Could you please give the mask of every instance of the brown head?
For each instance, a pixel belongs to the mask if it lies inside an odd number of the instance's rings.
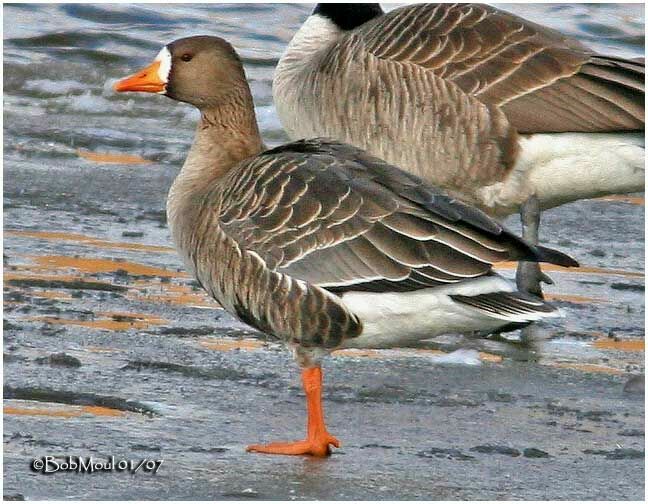
[[[241,61],[232,46],[222,38],[211,36],[194,36],[176,40],[162,49],[152,64],[136,73],[115,83],[114,90],[118,92],[136,91],[162,94],[176,100],[192,104],[200,109],[215,107],[249,94],[249,90]]]

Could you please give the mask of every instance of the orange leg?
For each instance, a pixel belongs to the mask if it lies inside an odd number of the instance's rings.
[[[340,448],[340,442],[333,436],[329,434],[325,426],[321,399],[322,381],[322,371],[320,367],[305,368],[302,372],[303,386],[306,394],[308,419],[307,428],[307,437],[304,441],[290,442],[278,442],[265,445],[251,445],[247,447],[247,451],[273,454],[294,455],[309,455],[321,457],[330,455],[330,445]]]

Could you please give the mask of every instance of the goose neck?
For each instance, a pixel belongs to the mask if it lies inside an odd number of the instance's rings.
[[[306,62],[312,62],[315,54],[327,47],[345,33],[335,23],[328,18],[319,14],[314,13],[306,20],[293,37],[280,60],[276,70],[275,77],[302,69]]]
[[[197,126],[194,141],[181,170],[170,189],[167,201],[167,216],[173,232],[182,230],[184,220],[180,217],[189,217],[192,211],[198,211],[199,202],[213,186],[213,183],[225,177],[227,173],[242,161],[258,154],[264,150],[255,115],[252,98],[248,89],[247,93],[224,103],[201,108],[201,118]]]
[[[249,99],[237,100],[201,109],[201,117],[196,129],[195,138],[180,175],[185,177],[206,176],[210,178],[223,176],[240,161],[258,154],[264,149],[258,128],[251,95]]]

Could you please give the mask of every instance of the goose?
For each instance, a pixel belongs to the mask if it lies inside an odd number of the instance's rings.
[[[503,328],[559,315],[559,310],[541,299],[516,291],[512,284],[492,271],[492,263],[505,260],[545,261],[565,266],[577,266],[576,261],[561,252],[527,244],[481,211],[448,196],[419,179],[351,145],[325,139],[302,140],[268,149],[263,144],[257,124],[252,97],[240,58],[228,42],[215,36],[195,36],[177,40],[163,47],[151,65],[113,84],[115,91],[157,93],[199,108],[200,116],[191,149],[167,196],[168,225],[177,251],[202,287],[226,310],[253,327],[286,343],[301,368],[308,413],[307,437],[299,442],[248,446],[249,451],[280,454],[324,456],[341,443],[326,430],[321,399],[323,358],[337,348],[394,347],[447,332]]]
[[[572,38],[491,6],[475,4],[420,4],[404,6],[385,13],[378,4],[342,4],[320,3],[294,36],[277,65],[273,82],[274,102],[282,125],[292,139],[323,136],[354,145],[415,175],[499,219],[521,211],[524,238],[537,245],[540,211],[576,200],[644,190],[645,107],[644,102],[645,62],[597,54]],[[518,284],[522,289],[542,296],[539,280],[551,281],[542,275],[535,264],[518,271]]]

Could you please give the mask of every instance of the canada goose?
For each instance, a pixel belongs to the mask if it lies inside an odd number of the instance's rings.
[[[322,136],[356,145],[498,218],[523,210],[524,238],[533,243],[538,243],[539,210],[586,198],[644,190],[644,62],[597,54],[570,37],[490,6],[474,4],[413,4],[384,13],[378,4],[339,4],[321,3],[294,36],[277,66],[273,84],[274,99],[281,122],[291,138]],[[522,288],[540,295],[538,270],[519,279]]]
[[[525,243],[480,211],[448,197],[422,181],[353,146],[321,139],[305,140],[265,150],[259,134],[250,90],[240,60],[231,45],[219,37],[198,36],[180,39],[164,47],[150,66],[116,83],[114,90],[157,93],[197,106],[201,115],[191,150],[167,197],[167,216],[175,246],[203,288],[228,311],[252,326],[289,344],[301,367],[308,408],[308,436],[303,442],[249,446],[248,450],[267,453],[327,455],[330,445],[339,446],[339,442],[326,431],[321,404],[321,359],[333,349],[344,347],[386,347],[400,345],[450,331],[470,331],[519,324],[557,315],[556,309],[540,299],[516,292],[511,284],[490,270],[493,262],[507,260],[547,261],[566,266],[578,265],[573,259],[559,252]]]

